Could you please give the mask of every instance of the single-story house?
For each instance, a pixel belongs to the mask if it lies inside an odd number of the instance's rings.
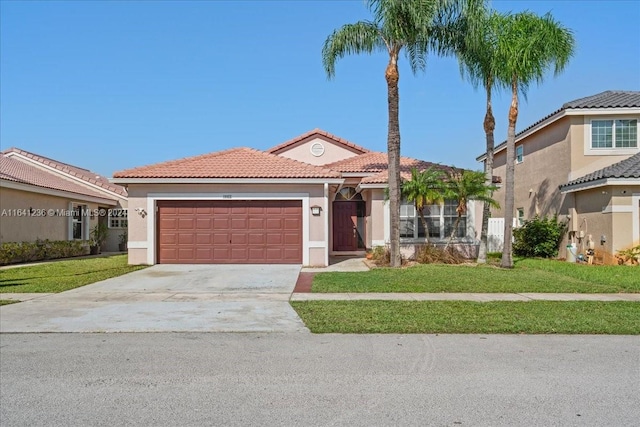
[[[373,247],[386,245],[389,240],[389,204],[384,200],[387,183],[387,154],[372,151],[319,129],[315,129],[265,151],[248,148],[237,148],[115,172],[113,181],[127,188],[129,199],[129,262],[135,264],[178,263],[289,263],[313,266],[327,266],[331,255],[362,254]],[[430,240],[446,240],[455,220],[455,204],[452,200],[441,206],[431,206],[427,212]],[[401,240],[409,252],[417,244],[425,241],[425,233],[412,204],[408,203],[401,207]],[[459,229],[458,242],[476,243],[475,219],[479,217],[480,207],[471,206]],[[431,166],[442,167],[428,162],[402,157],[402,176],[407,179],[413,166],[421,170]]]
[[[107,241],[101,249],[105,251],[117,251],[120,237],[127,229],[127,193],[124,187],[110,182],[108,178],[85,169],[55,160],[17,148],[11,148],[0,152],[0,243],[9,242],[33,242],[37,240],[89,240],[92,227],[99,223],[106,224],[108,228]]]

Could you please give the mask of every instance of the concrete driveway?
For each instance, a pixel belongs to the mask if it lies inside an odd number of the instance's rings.
[[[149,268],[68,291],[2,307],[0,311],[0,332],[168,332],[172,331],[209,332],[309,332],[288,302],[300,270],[300,265],[156,265]]]

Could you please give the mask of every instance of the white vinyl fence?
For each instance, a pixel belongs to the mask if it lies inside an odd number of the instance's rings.
[[[487,252],[501,252],[503,248],[504,240],[504,218],[490,218],[488,223],[487,244]]]
[[[504,238],[504,218],[490,218],[488,223],[487,246],[487,252],[500,252],[503,250]],[[517,227],[517,218],[514,218],[513,223],[514,228]]]

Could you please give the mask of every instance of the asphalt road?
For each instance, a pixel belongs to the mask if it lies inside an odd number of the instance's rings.
[[[637,426],[640,418],[640,337],[624,336],[372,335],[138,333],[132,334],[0,334],[0,424],[4,426],[121,426],[126,425],[181,426],[223,425],[228,426],[502,426]]]

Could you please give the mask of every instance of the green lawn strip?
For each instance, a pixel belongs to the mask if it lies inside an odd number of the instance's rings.
[[[516,269],[531,269],[547,271],[585,281],[602,285],[623,286],[628,290],[637,292],[640,291],[640,268],[636,266],[613,266],[591,265],[571,263],[554,260],[542,259],[516,259],[515,263]]]
[[[21,301],[15,300],[1,300],[0,298],[0,306],[5,305],[7,305],[20,302]]]
[[[533,301],[529,302],[489,302],[483,303],[462,301],[295,301],[290,303],[312,333],[462,333],[593,334],[620,334],[635,335],[640,334],[640,303],[634,302]]]
[[[512,293],[531,292],[554,293],[599,293],[640,292],[640,284],[638,280],[640,270],[636,267],[611,267],[598,272],[599,266],[568,266],[588,270],[594,270],[593,274],[565,268],[562,262],[527,263],[523,261],[513,269],[501,269],[497,267],[485,265],[444,265],[440,264],[418,265],[402,269],[378,268],[365,272],[329,272],[315,274],[311,292],[325,293],[342,292],[415,292],[419,293],[462,292]]]
[[[128,266],[126,254],[106,257],[78,259],[59,261],[38,265],[0,270],[0,293],[57,293],[128,273],[145,267],[143,266]]]

